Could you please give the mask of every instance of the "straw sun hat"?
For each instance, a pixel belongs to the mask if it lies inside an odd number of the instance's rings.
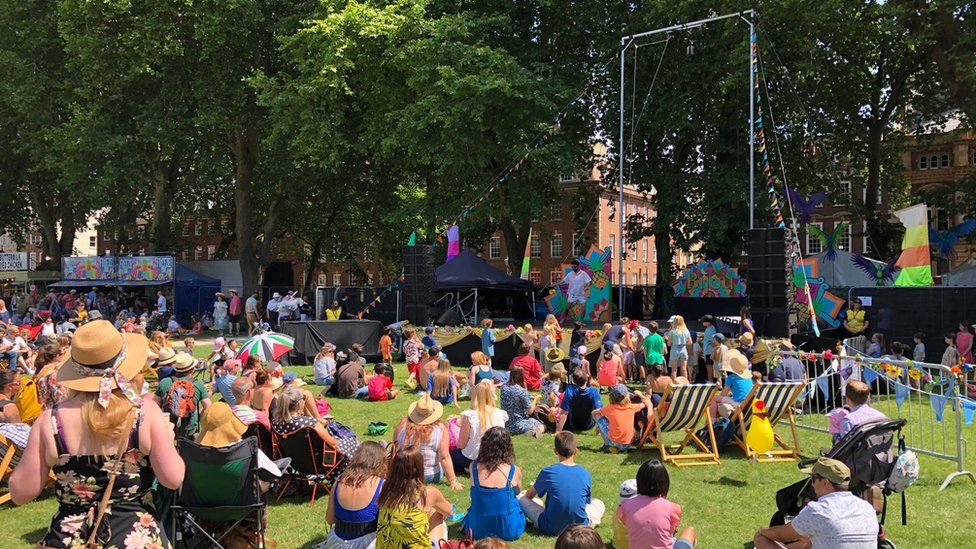
[[[564,353],[561,348],[557,347],[551,347],[546,351],[545,356],[546,360],[550,362],[561,362],[566,358]]]
[[[439,402],[431,398],[429,394],[424,393],[419,399],[408,407],[408,420],[413,423],[421,425],[426,425],[431,424],[437,421],[442,417],[443,411],[443,405]]]
[[[724,359],[723,370],[731,373],[741,378],[750,378],[752,375],[749,369],[749,362],[746,356],[736,349],[731,349],[725,353]]]
[[[88,393],[99,393],[99,403],[108,407],[109,395],[113,389],[119,388],[132,401],[137,403],[138,397],[129,384],[129,380],[140,372],[146,364],[148,355],[148,341],[142,334],[121,334],[107,320],[97,320],[85,324],[76,331],[70,349],[70,358],[64,362],[58,370],[57,379],[62,386],[76,391]]]
[[[228,404],[221,402],[214,402],[200,417],[200,436],[199,441],[201,445],[219,448],[231,445],[239,441],[248,428],[235,414]]]

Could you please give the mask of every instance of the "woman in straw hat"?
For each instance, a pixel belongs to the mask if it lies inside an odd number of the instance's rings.
[[[442,421],[443,404],[432,398],[428,393],[424,393],[418,400],[409,406],[407,415],[397,426],[394,432],[394,441],[398,450],[411,446],[419,448],[424,460],[424,483],[437,484],[446,475],[451,489],[460,490],[464,487],[457,481],[449,448],[449,435],[446,427]]]
[[[56,494],[59,508],[41,545],[47,547],[75,547],[89,542],[97,546],[128,547],[166,546],[167,542],[147,496],[154,477],[163,486],[174,490],[182,484],[185,464],[175,450],[172,428],[155,402],[149,399],[142,400],[130,381],[147,365],[148,343],[144,336],[119,333],[107,320],[90,321],[77,330],[71,346],[70,357],[58,370],[58,382],[70,391],[65,401],[42,413],[34,424],[27,448],[10,481],[10,491],[13,501],[19,505],[29,502],[42,493],[52,468],[57,478]]]
[[[215,295],[215,301],[213,307],[214,328],[218,331],[220,335],[223,335],[228,325],[228,304],[225,298],[225,294],[218,292]]]
[[[727,374],[724,390],[714,399],[710,409],[710,415],[713,420],[718,416],[721,408],[721,415],[727,416],[744,401],[752,389],[754,384],[749,362],[746,356],[736,349],[731,349],[725,353],[722,368]]]

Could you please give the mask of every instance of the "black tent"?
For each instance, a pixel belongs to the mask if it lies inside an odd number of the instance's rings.
[[[465,249],[452,259],[436,269],[436,287],[437,291],[471,290],[475,289],[513,291],[530,291],[534,288],[532,282],[512,276],[492,266],[469,249]]]

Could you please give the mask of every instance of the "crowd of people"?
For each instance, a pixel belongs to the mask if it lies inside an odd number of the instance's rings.
[[[12,324],[4,324],[6,370],[0,371],[0,432],[25,451],[9,484],[14,501],[22,504],[38,496],[52,470],[57,478],[59,510],[43,543],[53,548],[79,545],[94,535],[99,543],[130,547],[132,538],[148,544],[164,541],[164,532],[147,497],[153,478],[162,488],[179,488],[185,468],[173,445],[176,437],[194,438],[201,444],[220,447],[238,443],[253,426],[283,437],[305,430],[338,455],[342,465],[331,470],[327,521],[331,525],[325,547],[426,547],[448,537],[448,525],[455,520],[484,547],[500,547],[521,537],[527,528],[555,538],[556,547],[598,547],[595,526],[611,520],[614,547],[693,548],[695,531],[681,523],[681,507],[669,500],[668,469],[656,460],[647,461],[622,485],[614,509],[592,496],[592,475],[575,461],[579,451],[576,433],[594,431],[602,438],[604,452],[632,452],[655,407],[662,406],[669,386],[697,381],[718,382],[723,388],[709,415],[714,422],[741,404],[756,381],[804,379],[807,374],[800,361],[787,357],[770,367],[752,360],[756,338],[747,308],[739,334],[732,341],[717,330],[713,317],[702,316],[703,334],[690,330],[681,316],[670,317],[667,327],[627,320],[604,327],[596,360],[583,344],[594,336],[578,324],[565,331],[554,316],[538,331],[527,325],[517,355],[505,370],[497,365],[491,320],[483,323],[482,349],[471,354],[468,371],[456,371],[436,341],[433,329],[407,328],[396,346],[390,329],[385,329],[379,343],[380,361],[370,367],[359,344],[342,350],[327,342],[313,360],[311,379],[323,392],[315,396],[295,373],[254,356],[238,359],[237,339],[217,337],[207,358],[195,358],[193,336],[174,344],[167,330],[132,329],[130,317],[120,325],[95,317],[80,318],[74,329],[31,340]],[[870,524],[861,529],[830,517],[851,510],[867,515],[845,495],[844,464],[822,462],[812,472],[817,495],[824,494],[824,505],[809,507],[788,528],[764,529],[755,535],[757,547],[797,546],[828,547],[832,536],[870,537]],[[406,392],[417,395],[391,433],[389,448],[374,442],[362,442],[331,416],[328,398],[393,401]],[[541,435],[553,432],[553,464],[534,472],[534,482],[523,481],[511,437]],[[881,415],[869,405],[869,387],[853,380],[847,386],[844,432]],[[227,309],[227,333],[236,334],[240,316],[268,318],[250,299]],[[436,486],[441,482],[451,490],[470,490],[471,507],[460,514]],[[111,503],[103,521],[89,511],[111,483]],[[25,412],[21,402],[23,376],[30,379],[37,405]],[[395,385],[392,361],[402,350],[409,374]],[[111,475],[113,456],[121,456],[121,472]],[[570,337],[569,356],[562,355],[563,337]]]

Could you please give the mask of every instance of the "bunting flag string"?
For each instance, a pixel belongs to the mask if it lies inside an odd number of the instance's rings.
[[[971,425],[974,419],[974,415],[976,415],[976,401],[971,400],[967,399],[961,399],[962,406],[964,415],[964,423],[967,425]]]
[[[898,382],[893,382],[895,393],[896,406],[900,412],[902,405],[904,401],[909,395],[910,391],[909,387]]]
[[[930,404],[934,412],[936,421],[942,423],[944,412],[948,399],[945,395],[930,394]]]

